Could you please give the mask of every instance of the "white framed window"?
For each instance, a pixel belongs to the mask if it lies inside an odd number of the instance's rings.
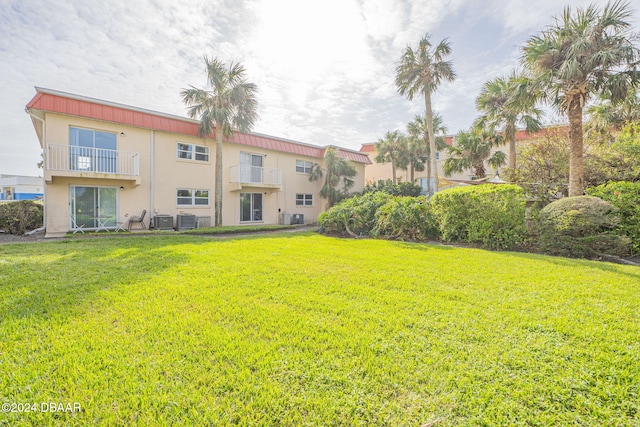
[[[311,161],[297,160],[296,161],[296,171],[297,173],[301,173],[310,174],[312,170],[313,165]]]
[[[198,145],[179,142],[177,144],[177,158],[182,159],[209,162],[209,147],[205,146]]]
[[[439,161],[440,159],[440,151],[436,151],[436,160]]]
[[[180,206],[209,206],[209,190],[197,189],[177,189],[176,196],[176,204]]]
[[[313,206],[313,194],[296,194],[296,206]]]

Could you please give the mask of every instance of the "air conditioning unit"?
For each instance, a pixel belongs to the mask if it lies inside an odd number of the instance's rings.
[[[304,224],[304,214],[293,214],[292,217],[291,224]]]
[[[153,218],[153,228],[157,230],[173,230],[173,217],[170,215],[155,215]]]
[[[178,231],[186,229],[194,229],[196,226],[196,215],[190,214],[186,214],[182,215],[177,215],[176,220],[176,228]]]
[[[202,228],[211,227],[211,216],[197,216],[196,219],[196,228]]]
[[[279,223],[279,224],[284,225],[291,225],[291,215],[290,213],[282,212],[281,214],[280,212]]]

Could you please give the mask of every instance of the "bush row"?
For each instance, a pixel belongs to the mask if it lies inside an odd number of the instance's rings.
[[[42,227],[43,223],[43,206],[30,200],[23,200],[0,204],[0,229],[11,234],[23,235],[26,231]]]
[[[319,227],[323,232],[336,233],[355,237],[366,236],[394,239],[422,241],[432,239],[441,239],[448,242],[465,242],[477,244],[494,249],[511,249],[524,238],[526,231],[524,224],[525,214],[525,200],[520,187],[510,185],[490,186],[479,186],[455,188],[438,193],[428,201],[425,197],[412,197],[394,196],[382,191],[369,192],[346,200],[321,214],[318,220]]]
[[[445,242],[469,243],[492,249],[508,250],[525,243],[530,250],[550,254],[579,257],[592,257],[604,254],[622,256],[640,250],[640,184],[624,183],[610,183],[590,190],[589,193],[600,197],[585,196],[560,199],[535,212],[533,221],[527,227],[525,199],[521,188],[513,185],[484,185],[455,188],[439,192],[429,200],[424,196],[415,197],[395,196],[384,191],[374,191],[350,198],[321,214],[318,221],[321,231],[356,237],[367,236],[380,238],[419,241],[439,239]]]

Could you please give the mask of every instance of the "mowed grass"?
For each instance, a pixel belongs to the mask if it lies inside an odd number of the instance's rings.
[[[640,268],[532,255],[371,240],[334,239],[310,233],[283,234],[222,240],[193,236],[142,236],[0,246],[0,403],[78,402],[80,413],[0,413],[0,425],[91,425],[340,426],[593,425],[640,426]]]

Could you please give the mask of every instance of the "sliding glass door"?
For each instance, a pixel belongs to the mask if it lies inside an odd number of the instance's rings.
[[[262,221],[262,193],[240,193],[240,222],[255,222]]]
[[[114,187],[100,187],[70,186],[70,193],[71,206],[70,219],[70,228],[73,229],[78,227],[91,228],[98,228],[99,222],[108,227],[115,227],[117,219],[117,189]]]
[[[117,135],[113,133],[94,130],[71,127],[69,132],[70,138],[70,158],[72,170],[90,171],[104,173],[117,173]]]
[[[240,152],[240,178],[242,183],[263,183],[263,156],[261,155]]]

